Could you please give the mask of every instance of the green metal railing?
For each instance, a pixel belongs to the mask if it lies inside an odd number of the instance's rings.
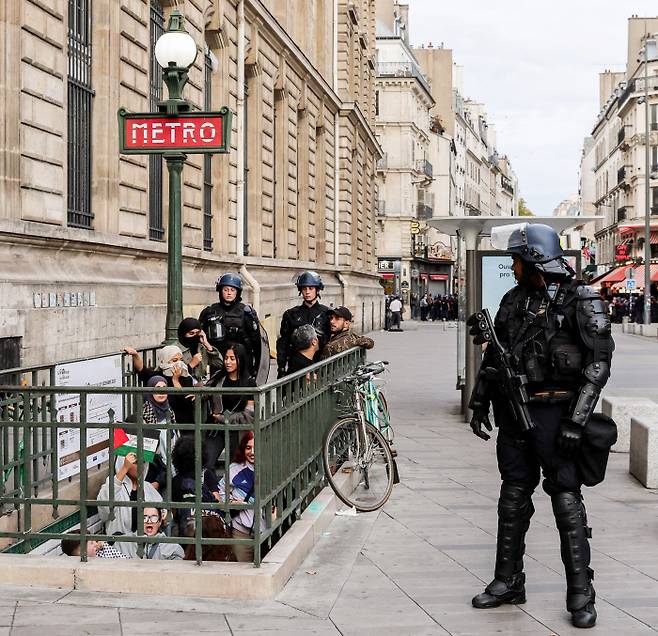
[[[353,349],[290,376],[249,390],[254,396],[254,424],[208,424],[206,401],[213,395],[245,394],[245,388],[149,388],[136,386],[129,359],[123,361],[124,387],[54,387],[53,368],[39,367],[2,372],[16,382],[0,387],[0,537],[14,540],[8,551],[25,553],[48,540],[75,539],[81,542],[81,560],[86,561],[88,540],[137,542],[140,558],[146,544],[161,542],[194,545],[194,558],[201,565],[203,546],[243,544],[254,546],[254,565],[259,566],[263,555],[282,536],[324,484],[321,450],[324,434],[335,419],[334,398],[331,387],[338,379],[352,371],[365,357],[363,350]],[[163,502],[145,501],[143,479],[139,479],[136,501],[116,501],[114,467],[116,458],[113,446],[114,429],[126,425],[122,422],[102,423],[88,421],[88,397],[105,394],[122,394],[125,415],[134,413],[137,422],[131,424],[137,431],[138,476],[144,474],[144,429],[154,427],[143,423],[142,406],[146,395],[155,393],[194,395],[194,422],[166,422],[157,426],[166,433],[166,479]],[[255,500],[251,505],[226,502],[208,503],[202,500],[203,442],[207,432],[212,430],[223,436],[228,449],[230,432],[253,430],[255,446]],[[195,450],[195,496],[193,501],[171,501],[172,474],[171,451],[174,430],[193,437]],[[169,510],[191,509],[195,522],[195,536],[144,536],[143,509],[155,506]],[[62,482],[58,480],[58,428],[79,429],[79,493],[61,497]],[[220,515],[229,523],[232,511],[254,510],[253,535],[248,539],[203,537],[202,516],[208,510]],[[137,536],[124,535],[90,534],[90,519],[99,507],[109,509],[110,520],[121,507],[137,508]],[[87,469],[87,432],[91,429],[107,429],[109,436],[109,460],[101,467]],[[78,396],[80,408],[79,422],[57,422],[56,397],[61,395]],[[98,500],[90,488],[90,478],[99,468],[108,472],[108,499]],[[72,523],[79,523],[79,530],[67,533],[59,513],[61,506],[73,507]],[[230,454],[225,453],[217,475],[229,483]],[[47,512],[38,516],[52,519],[39,529],[33,529],[34,511],[43,506]],[[146,364],[153,358],[151,350],[145,357]],[[16,528],[5,529],[13,521]]]

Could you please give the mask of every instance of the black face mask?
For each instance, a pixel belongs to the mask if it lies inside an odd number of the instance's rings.
[[[181,344],[189,348],[192,355],[197,355],[200,343],[200,335],[190,337],[182,336],[180,339]]]

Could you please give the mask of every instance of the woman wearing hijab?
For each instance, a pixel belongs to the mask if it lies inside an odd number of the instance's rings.
[[[141,356],[134,348],[126,347],[122,350],[133,358],[133,368],[142,383],[147,384],[153,376],[162,376],[168,386],[174,388],[191,387],[196,384],[188,366],[183,360],[183,353],[178,345],[167,345],[156,352],[156,369],[145,368]],[[194,424],[194,396],[178,395],[170,395],[169,404],[174,413],[178,424]]]
[[[231,388],[243,387],[247,389],[257,386],[249,371],[250,367],[246,349],[243,345],[235,343],[229,345],[224,355],[223,370],[212,377],[208,382],[208,386]],[[211,399],[211,422],[218,424],[253,424],[254,403],[253,394],[248,390],[243,394],[230,394],[220,395],[214,394]],[[214,469],[218,458],[224,449],[225,438],[223,430],[208,431],[206,441],[206,450],[204,459],[206,467]],[[230,431],[229,440],[230,450],[238,447],[239,431]]]
[[[183,318],[178,328],[179,346],[183,355],[182,360],[187,364],[192,376],[199,382],[205,379],[209,366],[212,374],[222,369],[222,357],[220,352],[209,343],[200,323],[195,317]]]
[[[160,394],[147,394],[143,404],[143,422],[160,430],[160,438],[154,461],[150,466],[147,475],[147,480],[162,494],[166,480],[166,467],[168,463],[168,456],[171,452],[179,436],[178,430],[171,430],[169,446],[167,442],[167,429],[160,427],[168,421],[172,424],[176,424],[176,416],[170,405],[168,395],[164,393]],[[168,386],[166,379],[162,376],[154,375],[147,382],[147,387],[164,388]]]

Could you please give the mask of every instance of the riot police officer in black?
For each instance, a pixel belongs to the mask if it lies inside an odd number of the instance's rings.
[[[502,481],[498,506],[498,531],[494,580],[471,602],[477,609],[525,602],[525,575],[523,571],[524,541],[534,510],[531,498],[543,472],[543,488],[550,497],[559,535],[567,585],[566,605],[573,625],[580,628],[593,627],[596,621],[595,598],[588,540],[591,536],[581,492],[582,483],[577,464],[583,432],[593,412],[601,391],[609,377],[613,349],[610,322],[599,294],[575,279],[575,274],[564,259],[558,236],[548,225],[524,223],[493,228],[492,245],[513,254],[513,270],[517,283],[502,299],[494,324],[496,335],[512,357],[520,376],[527,376],[528,408],[534,427],[526,433],[522,432],[507,401],[501,395],[494,353],[486,350],[469,405],[473,412],[471,427],[476,436],[488,440],[491,429],[488,415],[491,404],[497,428],[497,459]]]
[[[302,304],[286,310],[282,317],[280,328],[280,334],[277,340],[277,356],[278,378],[284,377],[287,373],[287,364],[294,351],[292,347],[291,338],[294,331],[302,325],[309,324],[315,328],[319,341],[320,347],[316,357],[316,362],[319,358],[319,354],[330,337],[329,308],[319,302],[320,292],[324,289],[324,285],[319,274],[313,271],[305,271],[297,277],[296,285],[303,300]]]
[[[211,345],[219,350],[223,356],[231,343],[240,343],[246,348],[251,367],[250,374],[256,378],[261,356],[261,348],[262,344],[259,321],[255,310],[249,305],[241,301],[242,283],[239,273],[229,272],[224,274],[217,280],[216,289],[219,293],[219,302],[213,304],[203,310],[198,318]]]

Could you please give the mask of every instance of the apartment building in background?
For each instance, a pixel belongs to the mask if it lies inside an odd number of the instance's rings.
[[[378,171],[379,197],[377,224],[377,249],[379,273],[388,291],[401,294],[403,301],[414,305],[423,293],[441,294],[454,293],[456,285],[454,267],[457,251],[456,241],[427,225],[427,221],[437,216],[492,215],[515,215],[518,211],[518,183],[508,158],[497,151],[495,131],[488,122],[485,105],[463,97],[461,86],[461,68],[454,64],[453,51],[443,46],[410,47],[409,6],[392,0],[377,0],[377,25],[376,134],[384,152]]]
[[[650,214],[650,239],[652,261],[658,258],[658,54],[646,66],[648,81],[645,87],[645,66],[643,57],[639,55],[644,35],[658,33],[658,17],[642,18],[635,16],[628,19],[628,51],[625,72],[604,71],[599,77],[600,110],[590,136],[585,139],[581,158],[580,183],[583,211],[600,215],[595,232],[597,273],[603,274],[615,266],[639,261],[644,258],[645,215]],[[650,199],[648,210],[645,201],[645,187],[648,178],[650,189]],[[649,174],[645,166],[645,149],[648,143],[650,154]],[[645,88],[648,99],[648,121],[645,115]]]

